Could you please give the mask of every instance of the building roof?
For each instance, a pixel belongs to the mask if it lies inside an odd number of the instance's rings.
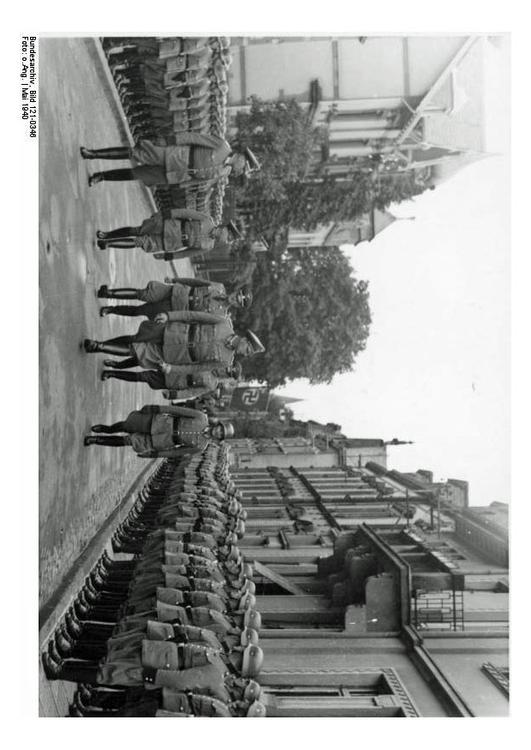
[[[375,236],[397,220],[397,218],[393,214],[386,210],[382,211],[378,209],[374,209],[371,213],[371,219],[372,237],[369,239],[374,239]]]
[[[468,48],[468,52],[448,72],[444,82],[437,90],[430,100],[428,110],[436,109],[440,111],[423,115],[423,141],[434,146],[442,146],[448,150],[482,152],[484,148],[484,88],[483,71],[484,49],[483,44],[478,40]]]

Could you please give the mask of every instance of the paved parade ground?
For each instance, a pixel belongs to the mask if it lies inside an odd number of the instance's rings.
[[[111,423],[123,418],[133,409],[161,398],[143,384],[100,380],[103,355],[86,355],[81,344],[86,336],[100,340],[134,331],[142,318],[99,317],[98,287],[105,282],[111,286],[144,286],[149,279],[162,279],[172,271],[169,265],[151,258],[140,250],[98,250],[95,241],[95,230],[138,224],[154,211],[146,190],[137,183],[105,183],[88,188],[88,173],[106,165],[100,161],[83,161],[79,155],[79,146],[102,147],[128,144],[123,119],[95,39],[41,38],[40,44],[40,480],[40,607],[47,603],[75,561],[146,464],[145,460],[136,458],[130,449],[83,445],[83,437],[95,422]],[[176,265],[180,275],[191,275],[188,260]],[[121,162],[114,162],[111,166],[127,166]]]

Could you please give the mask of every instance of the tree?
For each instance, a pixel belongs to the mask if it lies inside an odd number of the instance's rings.
[[[261,169],[252,179],[236,188],[236,198],[239,211],[245,215],[249,234],[261,234],[272,242],[289,227],[310,231],[318,225],[332,222],[353,220],[374,208],[384,209],[391,204],[409,199],[423,191],[425,187],[415,182],[414,171],[387,173],[378,154],[372,157],[353,158],[347,179],[337,179],[326,172],[326,165],[319,171],[317,155],[324,141],[324,129],[313,126],[306,110],[295,100],[264,102],[253,96],[249,112],[238,112],[236,119],[236,142],[253,150],[261,162]]]
[[[352,370],[357,354],[365,348],[371,320],[368,301],[368,284],[353,277],[349,261],[337,247],[279,254],[259,261],[257,271],[259,282],[254,285],[254,298],[252,307],[238,312],[236,322],[238,326],[250,328],[256,332],[266,347],[266,352],[244,360],[244,377],[267,383],[271,387],[282,385],[289,379],[308,378],[313,383],[330,382],[335,374]]]

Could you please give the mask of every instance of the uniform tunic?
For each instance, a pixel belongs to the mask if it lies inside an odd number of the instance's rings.
[[[233,716],[226,702],[213,697],[200,694],[178,692],[167,688],[163,688],[162,695],[162,700],[163,710],[169,712],[173,715],[186,715],[216,717],[231,717]]]
[[[139,294],[139,299],[144,301],[145,305],[139,306],[138,314],[153,318],[160,312],[167,312],[171,310],[183,310],[209,312],[223,314],[228,312],[229,308],[228,296],[224,285],[217,282],[210,282],[202,279],[190,278],[182,278],[172,284],[167,284],[154,280],[149,282]]]
[[[234,357],[234,350],[231,344],[234,333],[232,321],[227,315],[202,312],[171,311],[167,313],[169,321],[164,328],[163,355],[164,361],[173,364],[181,364],[214,361],[225,367],[232,365]]]
[[[158,146],[145,139],[140,140],[133,150],[133,157],[141,166],[156,167],[161,171],[165,183],[174,184],[214,179],[218,177],[223,171],[224,162],[231,152],[231,148],[225,139],[213,135],[189,132],[175,134],[175,145],[169,146]]]
[[[169,321],[166,325],[150,321],[145,321],[140,325],[131,347],[133,354],[144,369],[158,368],[162,361],[175,365],[201,363],[206,367],[228,367],[233,363],[234,351],[232,347],[232,338],[234,331],[231,319],[226,315],[201,312],[171,311],[167,313]]]
[[[196,254],[206,253],[213,249],[215,242],[212,231],[215,227],[213,220],[209,214],[191,209],[171,209],[171,218],[164,218],[160,212],[154,214],[142,223],[137,243],[148,253],[162,252],[167,253],[174,253],[179,252],[179,257],[191,257]]]
[[[148,456],[160,456],[177,454],[179,448],[188,448],[198,452],[207,446],[210,438],[208,417],[202,412],[178,406],[145,406],[139,411],[131,412],[125,421],[124,431],[130,433],[132,447],[139,455]]]

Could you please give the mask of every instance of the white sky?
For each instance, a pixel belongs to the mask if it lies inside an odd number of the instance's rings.
[[[391,209],[398,217],[416,216],[416,221],[397,221],[370,243],[344,247],[358,278],[368,279],[373,320],[366,350],[359,356],[354,372],[336,377],[330,386],[309,386],[306,381],[295,381],[279,392],[306,399],[293,407],[297,417],[338,422],[348,436],[414,440],[415,445],[389,448],[389,466],[400,470],[433,469],[436,479],[451,477],[469,480],[471,504],[484,505],[496,500],[508,502],[510,494],[510,464],[509,277],[510,217],[509,170],[507,140],[508,121],[507,96],[508,44],[500,50],[489,47],[488,91],[486,99],[487,149],[496,155],[473,164],[435,190]]]

